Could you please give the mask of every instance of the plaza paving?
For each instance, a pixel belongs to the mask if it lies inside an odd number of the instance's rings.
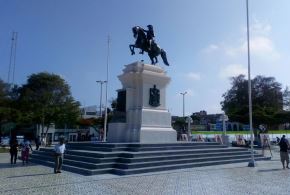
[[[290,195],[290,170],[283,170],[280,163],[277,148],[272,161],[259,161],[257,167],[253,168],[248,168],[246,163],[242,163],[227,165],[212,166],[163,172],[159,172],[129,176],[118,176],[109,174],[90,176],[84,176],[64,171],[62,174],[53,174],[53,169],[45,166],[30,164],[26,166],[22,166],[20,161],[15,165],[11,166],[9,163],[9,154],[0,154],[0,195],[17,194],[51,194],[96,194],[141,195],[157,195],[161,194],[168,195],[173,194],[224,195],[265,194],[286,195]],[[269,152],[265,154],[269,157]]]

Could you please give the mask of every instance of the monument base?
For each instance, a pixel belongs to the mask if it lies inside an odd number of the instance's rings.
[[[175,130],[171,128],[154,128],[146,127],[139,129],[128,129],[126,123],[113,123],[109,124],[109,130],[107,140],[111,143],[128,143],[132,142],[149,143],[170,143],[177,142],[177,134]]]
[[[177,142],[177,135],[176,131],[171,128],[150,128],[146,127],[148,128],[141,128],[140,133],[141,131],[140,138],[140,142],[143,143],[168,143]]]
[[[161,67],[147,64],[140,62],[136,62],[132,64],[126,65],[122,75],[118,76],[124,87],[118,93],[117,103],[120,107],[119,111],[125,112],[126,118],[122,124],[121,122],[115,123],[110,123],[109,126],[107,141],[111,142],[129,142],[152,143],[160,143],[177,142],[177,132],[171,127],[171,115],[166,108],[166,86],[170,81],[170,77],[167,76],[165,71]]]

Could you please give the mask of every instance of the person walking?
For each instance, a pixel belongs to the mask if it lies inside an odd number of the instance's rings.
[[[289,166],[289,156],[288,151],[289,147],[289,143],[285,136],[286,135],[283,135],[279,143],[280,149],[280,157],[283,167],[284,170],[285,168],[285,161],[286,163],[286,168],[289,169],[290,169]]]
[[[36,150],[39,150],[40,144],[41,146],[41,141],[40,136],[36,136],[38,137],[35,139]]]
[[[17,137],[13,137],[10,141],[10,152],[11,160],[11,164],[16,164],[18,149],[18,142],[16,138]]]
[[[21,154],[22,160],[22,164],[25,165],[25,163],[28,164],[29,154],[30,148],[32,152],[33,151],[32,148],[32,147],[29,140],[25,138],[24,137],[24,141],[20,144],[21,148]]]
[[[55,160],[54,173],[61,173],[62,164],[63,164],[64,153],[66,149],[65,146],[64,142],[64,138],[60,138],[59,143],[60,144],[55,145],[54,151],[55,153]]]

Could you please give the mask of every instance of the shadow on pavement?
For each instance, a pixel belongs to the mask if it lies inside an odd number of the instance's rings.
[[[258,172],[266,172],[279,171],[283,171],[283,169],[281,168],[277,168],[273,169],[268,169],[262,170],[258,170]]]
[[[18,162],[15,163],[17,164],[11,164],[10,162],[0,163],[0,168],[8,168],[23,167],[32,166],[36,166],[36,164],[29,163],[24,165],[23,166],[21,161]]]
[[[8,178],[16,178],[23,177],[36,176],[47,175],[56,174],[54,173],[42,173],[40,174],[30,174],[17,176],[5,177]]]

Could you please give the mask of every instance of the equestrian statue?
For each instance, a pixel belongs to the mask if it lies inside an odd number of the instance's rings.
[[[140,50],[139,54],[144,54],[144,51],[147,52],[152,64],[154,65],[159,62],[157,58],[159,54],[161,57],[165,65],[169,66],[169,64],[167,60],[166,53],[154,40],[155,35],[154,34],[153,26],[151,25],[147,25],[148,29],[147,31],[139,26],[136,26],[132,28],[134,38],[136,39],[135,44],[133,44],[129,45],[130,51],[131,51],[131,55],[134,55],[135,53],[134,48],[139,48]]]

